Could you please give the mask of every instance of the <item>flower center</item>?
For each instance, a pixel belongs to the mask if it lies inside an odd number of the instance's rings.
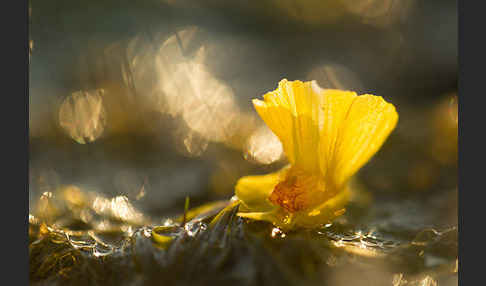
[[[269,198],[271,202],[282,207],[288,212],[293,213],[307,209],[318,204],[324,200],[326,195],[322,181],[319,175],[312,174],[293,168],[292,167],[287,174],[285,179],[276,185]]]

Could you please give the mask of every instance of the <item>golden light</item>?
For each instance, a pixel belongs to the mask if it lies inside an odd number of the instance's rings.
[[[192,46],[201,30],[196,27],[188,27],[178,32],[166,40],[155,55],[156,71],[158,78],[154,100],[154,106],[159,112],[168,114],[175,118],[181,118],[188,129],[178,133],[180,145],[185,147],[185,151],[191,155],[198,156],[204,152],[209,142],[228,142],[238,130],[241,113],[235,101],[234,93],[231,87],[214,76],[207,68],[207,47],[203,43],[191,50],[187,47]]]
[[[97,196],[94,200],[92,204],[92,208],[99,214],[108,215],[116,218],[122,221],[128,222],[136,224],[142,224],[145,219],[142,213],[135,209],[126,196],[117,196],[113,198],[109,199],[101,196]]]
[[[99,138],[104,132],[106,124],[106,112],[103,103],[103,99],[104,89],[97,89],[99,90],[79,91],[73,93],[63,101],[59,111],[59,121],[60,125],[63,129],[72,139],[81,144],[92,142]]]
[[[248,139],[246,148],[245,159],[253,160],[261,164],[270,164],[282,159],[283,155],[283,148],[281,143],[277,136],[265,125],[262,125],[261,127],[254,131],[252,135]]]
[[[166,103],[166,112],[174,116],[181,115],[188,126],[193,130],[207,138],[216,141],[222,141],[228,137],[228,127],[239,111],[234,101],[234,96],[230,87],[224,84],[209,73],[203,63],[205,56],[204,47],[200,47],[193,60],[183,60],[179,62],[159,66],[159,71],[161,75],[161,89],[165,95]],[[173,38],[169,38],[168,42],[162,46],[160,55],[166,59],[166,47],[171,46]],[[171,58],[171,60],[176,60],[177,56]],[[172,65],[170,69],[168,67]]]

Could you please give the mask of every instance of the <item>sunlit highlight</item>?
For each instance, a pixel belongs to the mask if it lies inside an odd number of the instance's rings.
[[[118,219],[136,224],[142,224],[144,220],[143,214],[136,210],[129,201],[127,197],[123,196],[118,196],[111,199],[106,198],[99,196],[94,199],[92,204],[92,208],[99,214],[109,215]]]
[[[60,108],[59,113],[59,121],[60,125],[64,130],[72,139],[81,144],[85,144],[96,140],[103,134],[106,123],[106,112],[103,103],[103,89],[97,90],[75,92],[65,99]]]
[[[204,140],[192,140],[198,137],[187,132],[181,141],[190,154],[200,154],[205,151],[208,142],[227,142],[237,130],[234,126],[239,119],[240,111],[236,104],[232,89],[214,76],[209,72],[205,63],[207,54],[204,44],[190,54],[185,48],[188,42],[194,38],[198,31],[196,27],[190,27],[179,32],[167,39],[162,45],[156,57],[156,68],[159,78],[159,89],[162,93],[157,105],[161,112],[170,114],[174,117],[180,116],[191,131],[196,133]]]
[[[283,148],[281,143],[277,136],[273,133],[271,131],[268,127],[264,125],[259,128],[252,133],[247,142],[246,149],[246,158],[250,159],[262,164],[270,164],[275,162],[279,160],[283,157]]]

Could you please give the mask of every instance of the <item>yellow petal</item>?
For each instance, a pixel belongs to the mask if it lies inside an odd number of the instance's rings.
[[[319,132],[318,121],[320,110],[320,96],[312,89],[311,82],[294,81],[290,82],[283,78],[276,90],[268,93],[264,95],[264,102],[254,98],[253,103],[260,116],[281,141],[286,155],[290,163],[306,171],[313,172],[319,169],[319,162],[316,153],[319,142]]]
[[[332,171],[335,183],[339,186],[343,184],[367,162],[379,149],[385,141],[388,136],[395,127],[398,120],[398,115],[393,105],[385,101],[382,97],[367,94],[355,97],[348,110],[337,136],[330,168]],[[322,136],[327,136],[323,133]]]
[[[257,220],[267,221],[271,223],[278,220],[277,216],[276,216],[274,211],[270,211],[268,212],[238,212],[237,215],[241,217]]]
[[[271,223],[275,226],[280,228],[283,230],[288,230],[294,228],[295,224],[293,219],[294,215],[285,213],[282,209],[278,208],[273,209],[273,210],[265,212],[241,212],[237,213],[237,215],[244,218],[248,218],[254,220],[266,221]]]
[[[235,187],[235,193],[238,198],[243,204],[240,208],[241,211],[250,210],[256,212],[263,212],[271,210],[275,207],[268,199],[275,186],[284,176],[288,169],[289,168],[284,168],[276,172],[265,175],[246,176],[239,179]]]
[[[328,200],[305,213],[299,214],[294,218],[294,224],[301,227],[312,228],[317,227],[321,225],[332,221],[336,217],[341,215],[345,211],[344,207],[349,200],[350,196],[350,192],[348,188],[340,192],[334,197]]]
[[[321,89],[317,87],[322,98],[322,104],[323,116],[320,131],[319,158],[321,174],[331,183],[335,185],[333,189],[337,190],[377,152],[396,125],[398,116],[393,105],[385,101],[382,97],[367,94],[359,96],[354,92],[329,89]]]
[[[321,174],[325,177],[331,167],[334,155],[334,151],[339,132],[343,124],[349,109],[353,101],[357,96],[356,92],[329,89],[322,90],[320,94],[322,98],[322,111],[323,109],[322,117],[320,141],[318,150]]]

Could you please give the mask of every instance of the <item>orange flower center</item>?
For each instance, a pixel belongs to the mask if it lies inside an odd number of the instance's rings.
[[[293,213],[307,209],[320,203],[328,196],[324,189],[324,185],[321,179],[318,175],[311,174],[294,168],[292,168],[287,174],[285,179],[276,185],[269,198],[272,203],[280,206],[288,212]]]

